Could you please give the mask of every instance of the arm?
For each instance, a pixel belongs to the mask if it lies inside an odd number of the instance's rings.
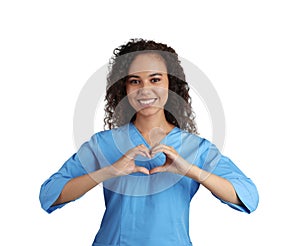
[[[126,175],[137,172],[141,172],[145,174],[149,174],[149,171],[145,167],[136,166],[134,160],[137,155],[141,155],[149,157],[148,151],[144,145],[140,145],[130,150],[114,164],[110,166],[105,167],[91,173],[76,177],[69,180],[65,185],[56,201],[51,205],[53,206],[65,203],[77,199],[93,188],[100,183],[109,179],[120,176]]]
[[[229,159],[222,156],[219,159],[218,151],[216,151],[215,147],[206,150],[207,154],[202,155],[203,159],[200,160],[203,162],[201,167],[191,164],[181,157],[172,147],[161,144],[154,147],[151,152],[153,156],[162,151],[166,156],[166,161],[164,165],[150,170],[150,174],[158,172],[170,172],[186,176],[191,178],[204,186],[223,202],[236,209],[250,213],[256,209],[258,202],[258,194],[255,186]]]
[[[189,177],[200,183],[216,196],[222,200],[238,205],[242,205],[242,204],[236,193],[236,192],[232,184],[227,180],[226,179],[216,175],[208,172],[194,165],[190,165],[190,166],[186,174]]]
[[[59,196],[56,201],[51,205],[54,206],[61,204],[78,199],[80,197],[100,183],[110,178],[114,177],[113,171],[111,170],[109,166],[104,168],[103,168],[96,171],[95,172],[70,179],[65,185]]]
[[[162,166],[150,170],[150,174],[158,172],[164,172],[166,171],[186,176],[191,178],[199,183],[203,185],[209,190],[216,196],[225,201],[239,205],[242,204],[238,197],[232,184],[227,180],[221,177],[214,174],[208,172],[202,169],[195,165],[190,164],[179,155],[174,148],[161,144],[152,149],[152,154],[153,156],[159,152],[165,153],[166,157],[166,163]]]

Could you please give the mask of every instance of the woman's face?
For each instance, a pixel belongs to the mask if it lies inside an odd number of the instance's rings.
[[[157,54],[149,53],[141,54],[136,56],[131,64],[129,68],[128,74],[126,82],[126,90],[129,102],[132,107],[136,110],[137,114],[148,116],[153,115],[163,110],[168,98],[168,90],[169,84],[167,72],[167,68],[164,61],[162,57]]]

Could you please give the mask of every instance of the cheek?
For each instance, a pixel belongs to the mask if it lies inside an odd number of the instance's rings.
[[[170,81],[166,80],[165,84],[164,84],[162,93],[163,93],[165,98],[168,98],[169,90],[169,82]]]
[[[134,86],[126,85],[125,89],[126,87],[126,92],[127,96],[137,95],[139,88],[139,86]]]
[[[165,101],[167,100],[168,96],[168,88],[162,87],[158,87],[160,88],[156,88],[156,90],[155,90],[157,95],[162,99]]]
[[[137,94],[136,90],[127,90],[127,96],[126,96],[128,101],[132,107],[133,106],[134,106],[136,95]]]
[[[131,92],[131,88],[128,86],[126,86],[126,95],[130,94]]]
[[[126,94],[128,98],[133,97],[134,94],[136,94],[134,89],[129,86],[126,86]]]

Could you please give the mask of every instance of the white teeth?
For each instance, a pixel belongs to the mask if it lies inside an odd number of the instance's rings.
[[[155,99],[149,99],[147,100],[138,100],[141,104],[146,105],[148,105],[154,103]]]

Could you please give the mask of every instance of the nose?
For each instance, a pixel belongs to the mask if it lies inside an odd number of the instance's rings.
[[[138,94],[143,95],[149,95],[151,92],[151,84],[149,82],[145,81],[146,82],[141,83],[140,88],[138,90]]]
[[[149,88],[145,87],[141,88],[138,90],[138,95],[141,95],[146,96],[151,94],[151,90]]]
[[[143,81],[141,84],[141,88],[147,88],[151,86],[151,83],[147,80]]]

